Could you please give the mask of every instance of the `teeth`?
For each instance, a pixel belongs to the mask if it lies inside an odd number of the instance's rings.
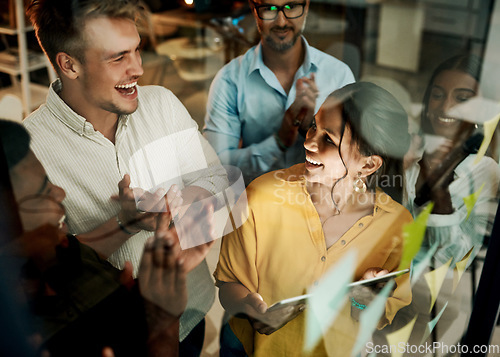
[[[312,164],[317,165],[322,165],[322,163],[320,162],[315,161],[308,157],[306,157],[306,161],[307,161]]]
[[[440,119],[438,120],[444,123],[453,123],[457,120],[453,118],[448,118],[441,117],[437,118]]]
[[[127,89],[135,87],[137,84],[137,82],[132,82],[132,83],[121,85],[116,85],[115,88],[123,89]]]

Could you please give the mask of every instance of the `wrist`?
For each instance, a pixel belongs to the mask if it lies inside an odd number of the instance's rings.
[[[120,214],[117,214],[116,219],[117,224],[120,230],[129,235],[133,235],[138,233],[141,230],[137,230],[132,227],[124,220],[120,218]]]
[[[273,135],[278,146],[281,151],[285,152],[291,146],[286,145],[280,137],[279,134],[276,133]]]

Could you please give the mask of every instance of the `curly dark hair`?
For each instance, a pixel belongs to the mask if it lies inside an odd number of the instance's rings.
[[[375,184],[385,175],[394,179],[388,181],[396,183],[383,188],[396,201],[401,202],[403,197],[404,179],[403,157],[409,149],[411,138],[408,132],[408,114],[394,96],[384,89],[372,83],[366,82],[357,82],[346,86],[334,92],[330,96],[336,98],[342,105],[342,122],[341,137],[338,149],[340,157],[346,169],[346,175],[338,180],[334,185],[347,176],[347,168],[341,154],[341,147],[346,125],[350,128],[353,142],[357,145],[360,153],[365,156],[378,155],[383,159],[382,167],[372,175],[372,179],[368,181],[368,187],[374,189]],[[396,185],[397,177],[401,178]]]

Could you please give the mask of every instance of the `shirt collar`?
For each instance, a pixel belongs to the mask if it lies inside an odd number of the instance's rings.
[[[301,68],[305,74],[312,72],[316,72],[318,67],[312,55],[311,47],[308,43],[304,36],[301,36],[301,40],[303,41],[305,52],[304,62],[299,69],[300,72]],[[249,75],[256,70],[259,70],[265,66],[263,59],[262,52],[262,39],[258,44],[253,50],[254,51],[254,55],[249,67],[248,74]]]
[[[62,81],[58,78],[50,85],[49,92],[47,99],[47,107],[52,113],[56,117],[63,123],[81,136],[86,135],[91,135],[95,133],[93,125],[84,118],[71,109],[63,100],[60,96],[60,93],[62,89]],[[120,124],[126,126],[131,115],[122,115],[119,119]]]
[[[377,187],[376,190],[376,196],[374,209],[374,213],[375,213],[380,209],[381,209],[387,212],[392,213],[396,212],[402,209],[404,209],[402,205],[399,204],[395,201],[379,187]]]

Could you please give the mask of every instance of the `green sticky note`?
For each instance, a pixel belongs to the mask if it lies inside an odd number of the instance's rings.
[[[420,343],[420,345],[423,345],[437,324],[439,320],[444,312],[448,304],[448,302],[446,302],[446,304],[444,306],[435,318],[427,324],[426,329],[426,330]]]
[[[417,282],[419,278],[425,270],[430,264],[431,259],[437,251],[439,244],[438,242],[435,242],[427,252],[421,261],[417,263],[413,262],[412,272],[411,277],[411,284],[412,286]]]
[[[463,198],[464,203],[467,209],[467,215],[466,220],[468,219],[483,189],[485,185],[485,183],[483,183],[479,189],[479,190],[472,194]]]
[[[403,227],[403,235],[404,243],[403,252],[400,264],[397,270],[400,270],[408,267],[414,257],[418,252],[422,244],[425,234],[427,221],[433,208],[434,204],[431,202],[424,208],[420,214],[416,217],[414,221],[408,224]]]
[[[348,291],[348,285],[352,280],[352,276],[355,270],[356,260],[356,253],[352,251],[347,253],[343,259],[329,270],[319,282],[317,286],[312,287],[308,292],[312,296],[307,300],[305,341],[304,348],[308,355],[322,338],[324,334],[334,322],[342,306]]]
[[[386,284],[382,290],[361,314],[360,317],[358,334],[356,342],[353,350],[352,355],[357,355],[371,338],[372,334],[376,329],[381,316],[383,315],[385,311],[386,301],[394,285],[394,281],[391,281]]]

